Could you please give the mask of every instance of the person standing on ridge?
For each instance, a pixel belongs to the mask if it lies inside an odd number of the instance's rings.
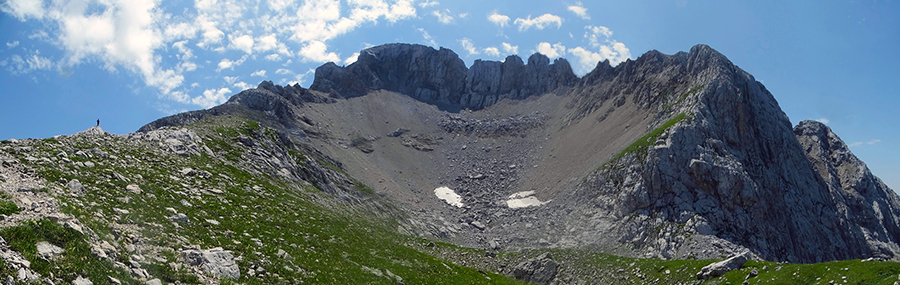
[[[97,119],[97,127],[99,127],[100,121],[101,120]]]

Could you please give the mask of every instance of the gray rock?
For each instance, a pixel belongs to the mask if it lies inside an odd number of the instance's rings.
[[[558,271],[558,263],[552,259],[552,257],[549,253],[545,253],[540,256],[523,262],[517,265],[513,270],[513,277],[520,280],[544,285],[553,282]]]
[[[188,216],[182,213],[178,213],[174,215],[168,217],[169,220],[180,223],[187,223],[190,221],[189,220]]]
[[[126,190],[135,194],[141,194],[142,192],[142,190],[139,185],[135,184],[130,184],[126,186]]]
[[[107,278],[110,284],[119,285],[123,284],[122,283],[121,281],[116,278],[115,278],[111,276],[107,276]],[[161,284],[162,283],[158,284],[161,285]]]
[[[74,281],[73,279],[72,285],[93,285],[93,282],[86,278],[81,277],[83,276],[78,276]]]
[[[40,256],[46,259],[51,259],[63,252],[63,248],[54,245],[46,241],[41,241],[36,244],[37,252]]]
[[[102,128],[98,126],[94,126],[89,128],[85,130],[74,134],[74,136],[90,136],[105,135],[109,135],[109,133],[103,130],[102,129]]]
[[[154,279],[149,280],[144,284],[149,285],[161,285],[163,284],[161,280],[156,278]]]
[[[386,135],[389,137],[398,137],[405,133],[409,131],[408,129],[400,128],[399,128],[394,131]]]
[[[722,261],[713,263],[702,268],[701,271],[696,274],[697,280],[706,280],[710,278],[714,278],[723,275],[729,271],[734,270],[740,269],[743,265],[748,260],[750,256],[750,252],[746,252]]]
[[[234,258],[230,251],[226,251],[219,247],[206,250],[197,250],[193,249],[183,250],[181,254],[188,264],[192,266],[198,266],[204,271],[210,274],[235,279],[235,280],[240,278],[240,271],[234,260]]]
[[[68,188],[77,193],[84,193],[85,187],[76,179],[72,179],[74,180],[69,181],[66,185]]]

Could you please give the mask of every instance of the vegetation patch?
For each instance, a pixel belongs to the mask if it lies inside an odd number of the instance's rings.
[[[659,138],[661,134],[669,128],[682,121],[691,117],[690,115],[684,113],[680,113],[664,123],[659,127],[641,137],[617,154],[602,167],[604,167],[619,160],[620,158],[629,153],[636,153],[639,159],[642,159],[646,157],[648,147],[653,145]]]
[[[114,267],[112,263],[95,257],[91,253],[90,247],[84,238],[82,234],[72,229],[65,228],[55,222],[45,219],[27,221],[18,226],[4,228],[0,229],[0,234],[9,244],[12,249],[22,254],[31,264],[31,269],[43,276],[53,276],[64,279],[68,283],[80,276],[86,277],[92,280],[108,280],[106,276],[112,276],[127,284],[141,284],[136,280],[132,279],[123,269]],[[36,245],[40,241],[45,241],[64,249],[62,253],[54,258],[52,262],[38,255]]]

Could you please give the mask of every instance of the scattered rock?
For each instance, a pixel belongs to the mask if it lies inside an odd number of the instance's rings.
[[[44,258],[49,260],[62,253],[63,249],[50,243],[46,241],[41,241],[36,244],[37,252],[40,256]]]
[[[72,179],[74,180],[69,181],[66,185],[68,188],[77,193],[84,193],[85,187],[76,179]]]
[[[126,186],[126,190],[135,194],[141,194],[142,192],[142,190],[139,185],[135,184],[130,184]]]
[[[230,251],[226,251],[219,247],[206,250],[187,249],[182,251],[181,254],[188,264],[192,266],[198,266],[204,271],[210,274],[230,278],[235,280],[240,278],[240,271],[234,260],[234,258]]]
[[[700,272],[697,273],[696,277],[700,280],[705,280],[723,275],[729,271],[734,270],[740,269],[750,256],[750,252],[747,252],[737,255],[723,261],[713,263],[702,268]]]
[[[556,261],[554,261],[549,253],[544,253],[538,257],[525,261],[517,265],[513,270],[513,277],[520,280],[544,285],[549,284],[554,280],[558,271],[558,265]]]
[[[88,279],[81,277],[83,276],[78,276],[72,283],[72,285],[93,285],[93,282],[92,282]]]

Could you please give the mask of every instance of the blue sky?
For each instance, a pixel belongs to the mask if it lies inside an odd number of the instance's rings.
[[[616,63],[654,49],[670,55],[700,43],[712,46],[766,85],[794,124],[807,118],[826,122],[869,167],[891,187],[900,191],[900,135],[897,131],[900,88],[896,83],[900,74],[900,1],[480,1],[398,0],[309,1],[273,0],[245,1],[223,0],[180,0],[163,2],[151,0],[5,0],[0,7],[0,138],[39,138],[76,132],[92,126],[99,117],[105,130],[119,134],[131,132],[154,119],[179,112],[207,108],[223,102],[233,94],[269,79],[278,84],[298,83],[305,88],[312,84],[314,68],[326,62],[351,63],[359,49],[394,41],[452,48],[469,66],[476,59],[501,60],[511,53],[525,58],[535,52],[568,59],[579,76],[590,70],[599,60],[608,59]]]

